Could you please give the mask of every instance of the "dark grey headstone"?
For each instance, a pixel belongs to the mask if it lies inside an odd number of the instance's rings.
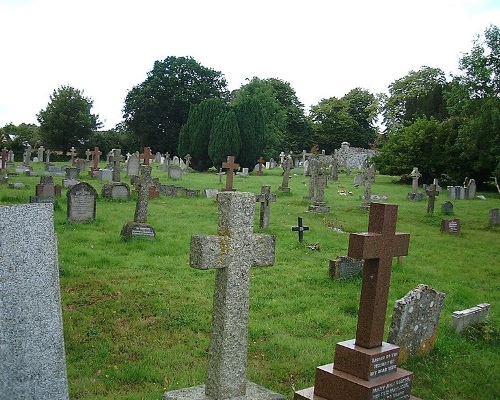
[[[91,185],[85,182],[82,182],[70,188],[67,192],[67,218],[68,222],[81,222],[94,220],[96,215],[96,208],[97,192]]]
[[[449,201],[447,201],[443,203],[441,207],[441,212],[444,214],[452,214],[453,212],[453,204]]]
[[[68,399],[68,391],[63,334],[56,238],[54,230],[53,209],[52,204],[28,204],[5,207],[0,206],[0,229],[2,233],[0,244],[0,400],[21,399],[44,399],[59,400]]]
[[[494,208],[489,210],[489,224],[492,225],[496,225],[500,224],[500,211],[498,208]]]

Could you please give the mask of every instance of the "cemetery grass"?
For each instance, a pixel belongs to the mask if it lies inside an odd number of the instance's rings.
[[[188,267],[191,234],[217,234],[217,206],[212,198],[162,197],[150,201],[148,221],[156,230],[157,239],[125,242],[120,239],[120,230],[125,223],[134,220],[135,196],[129,201],[97,200],[97,219],[92,223],[70,224],[66,222],[65,188],[55,207],[55,227],[57,232],[68,381],[71,399],[160,399],[164,391],[202,384],[205,379],[210,332],[214,271],[202,271]],[[248,379],[293,399],[293,391],[313,386],[315,367],[332,362],[335,343],[355,337],[361,278],[333,282],[328,275],[328,260],[347,254],[349,233],[367,231],[368,212],[360,208],[362,188],[355,189],[352,184],[354,173],[349,177],[341,173],[339,182],[330,182],[324,198],[333,211],[329,214],[306,213],[309,202],[303,198],[307,193],[308,178],[297,173],[290,181],[291,194],[277,191],[282,179],[280,169],[274,169],[261,176],[235,177],[234,186],[239,191],[260,192],[261,185],[269,183],[278,200],[271,204],[270,226],[265,232],[276,236],[276,262],[273,267],[252,269],[251,279],[248,364]],[[500,227],[488,227],[488,209],[500,207],[500,196],[496,193],[482,193],[487,199],[453,201],[454,215],[441,215],[440,205],[447,200],[444,192],[437,198],[434,216],[426,214],[427,201],[409,202],[405,198],[411,187],[395,183],[396,177],[377,176],[371,193],[388,196],[387,202],[399,204],[397,231],[411,234],[409,253],[400,266],[394,261],[386,323],[388,329],[394,302],[422,282],[447,293],[435,348],[431,354],[409,359],[402,367],[414,372],[413,394],[423,399],[497,399],[500,391],[500,317],[498,310],[500,295]],[[460,336],[449,330],[451,313],[485,302],[492,303],[489,323]],[[214,173],[189,173],[178,181],[168,179],[164,173],[154,170],[161,183],[187,187],[191,189],[222,188],[224,184]],[[12,189],[0,185],[0,205],[28,203],[39,177],[17,176],[9,179],[25,183],[25,189]],[[454,217],[461,220],[462,231],[459,235],[443,234],[439,230],[441,219]],[[309,228],[301,244],[291,227],[297,225],[298,215]],[[81,177],[101,192],[102,182],[85,177]],[[340,185],[353,192],[353,196],[339,196]],[[255,232],[259,232],[259,206],[256,202]]]

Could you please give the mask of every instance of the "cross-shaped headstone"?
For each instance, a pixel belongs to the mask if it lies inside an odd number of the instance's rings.
[[[199,269],[216,269],[212,327],[205,394],[215,399],[223,399],[238,398],[246,393],[246,380],[250,271],[252,266],[270,266],[274,265],[275,243],[274,236],[262,234],[253,234],[253,223],[255,207],[255,195],[251,193],[237,192],[222,192],[217,195],[218,209],[218,236],[193,235],[191,241],[190,266]]]
[[[234,171],[239,169],[240,167],[238,163],[237,165],[234,161],[234,156],[228,156],[227,161],[222,163],[222,168],[223,168],[227,169],[226,176],[226,187],[221,190],[226,191],[234,191],[233,185],[233,181]]]
[[[120,164],[122,156],[121,155],[121,149],[113,149],[113,161],[112,159],[113,165],[113,170],[112,181],[115,182],[120,182],[120,178],[121,166]]]
[[[99,147],[95,147],[93,153],[93,168],[94,170],[98,170],[99,168],[100,157],[102,154],[103,153],[99,151]]]
[[[74,160],[74,158],[76,154],[76,150],[73,145],[68,153],[66,153],[66,155],[70,155],[71,157],[71,162],[75,161]]]
[[[151,175],[152,167],[148,165],[142,165],[141,168],[141,172],[140,183],[134,218],[134,222],[143,223],[147,223],[148,204],[149,198],[149,193],[150,189],[153,185],[153,181]]]
[[[52,153],[50,149],[47,149],[45,152],[45,162],[47,165],[50,164],[50,156]]]
[[[282,185],[280,186],[280,190],[287,191],[289,191],[288,182],[289,184],[290,172],[292,167],[293,161],[291,156],[287,156],[282,164],[282,166],[284,170],[283,174]]]
[[[263,175],[262,168],[262,166],[265,161],[265,159],[261,156],[258,161],[258,166],[259,164],[257,174],[259,176]]]
[[[303,232],[309,230],[309,226],[303,226],[303,224],[302,217],[298,217],[298,226],[296,227],[292,227],[292,231],[298,231],[299,242],[302,242],[303,240]]]
[[[2,159],[1,164],[1,171],[4,172],[6,171],[7,157],[8,153],[6,148],[3,148],[1,154]]]
[[[428,196],[428,203],[427,212],[433,214],[434,210],[435,200],[436,196],[439,196],[439,192],[436,190],[436,186],[435,184],[431,184],[429,189],[425,192]]]
[[[410,175],[412,178],[412,193],[417,193],[418,191],[418,181],[421,176],[420,172],[418,171],[418,167],[414,167]]]
[[[91,149],[87,149],[85,153],[86,157],[86,161],[89,161],[90,155],[93,153],[89,150]]]
[[[270,192],[271,188],[270,185],[263,185],[261,188],[261,194],[256,195],[256,201],[261,203],[260,212],[260,229],[267,229],[269,224],[270,202],[276,202],[276,195]]]
[[[156,157],[151,153],[151,151],[150,147],[145,147],[144,149],[144,153],[140,154],[140,159],[144,160],[143,163],[145,165],[150,165],[150,160],[152,160]]]
[[[187,170],[190,166],[190,164],[192,157],[189,155],[191,154],[187,154],[185,157],[186,168]]]
[[[356,259],[364,259],[363,276],[357,330],[355,344],[366,348],[372,348],[380,346],[383,338],[393,256],[407,255],[409,244],[409,234],[403,233],[396,233],[397,205],[381,203],[371,203],[368,228],[368,233],[356,233],[350,234],[348,255]]]

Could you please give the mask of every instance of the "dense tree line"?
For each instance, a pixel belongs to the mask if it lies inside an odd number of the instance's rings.
[[[303,152],[316,144],[330,154],[345,140],[357,147],[376,147],[381,153],[375,160],[380,173],[405,176],[417,165],[427,181],[437,176],[444,183],[456,183],[471,176],[481,185],[500,175],[500,29],[492,25],[473,41],[472,49],[459,59],[460,75],[448,77],[441,69],[425,66],[391,82],[387,94],[373,94],[362,88],[355,88],[341,98],[324,98],[307,113],[290,84],[277,78],[263,79],[255,77],[230,94],[221,72],[203,66],[191,57],[170,57],[154,63],[145,80],[132,88],[125,98],[123,112],[124,120],[110,131],[99,131],[99,116],[90,112],[94,102],[77,89],[65,85],[55,90],[48,105],[37,115],[40,126],[7,124],[0,132],[16,134],[17,141],[9,146],[21,147],[28,142],[33,146],[41,144],[48,148],[65,150],[75,145],[81,152],[96,145],[106,151],[118,145],[125,151],[133,151],[148,145],[154,150],[182,156],[190,152],[195,169],[204,170],[223,161],[229,152],[243,165],[251,168],[260,156],[276,158],[281,151]],[[376,124],[378,116],[383,116],[383,135]]]

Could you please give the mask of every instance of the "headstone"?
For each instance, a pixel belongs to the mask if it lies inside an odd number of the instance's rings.
[[[188,170],[190,169],[190,167],[192,156],[191,158],[190,154],[187,154],[184,159],[185,159],[185,169]]]
[[[52,175],[47,177],[40,177],[40,183],[36,185],[36,196],[41,197],[55,197],[53,196],[61,197],[61,185],[54,185]]]
[[[436,188],[435,184],[431,184],[429,189],[426,192],[426,193],[428,197],[428,202],[427,213],[433,214],[434,212],[435,199],[439,194],[439,193],[436,189]]]
[[[148,204],[151,187],[154,185],[151,177],[151,166],[147,165],[143,165],[141,168],[141,177],[138,197],[137,198],[135,213],[133,222],[129,222],[124,225],[121,231],[121,236],[124,240],[137,239],[155,239],[155,231],[154,227],[147,223]]]
[[[44,147],[42,146],[40,146],[37,151],[37,153],[38,161],[43,162],[44,151],[45,151]]]
[[[276,195],[272,194],[270,185],[263,185],[261,188],[261,193],[256,196],[256,201],[261,203],[260,212],[260,229],[267,229],[269,225],[270,206],[270,202],[276,202]]]
[[[97,172],[99,169],[100,156],[103,154],[100,152],[98,147],[95,147],[93,153],[93,164],[89,172],[89,176],[91,177],[95,177]]]
[[[296,231],[298,232],[298,236],[299,242],[302,242],[303,240],[303,232],[309,230],[309,226],[304,226],[303,223],[302,217],[298,217],[298,226],[296,227],[292,227],[292,231]]]
[[[65,154],[70,156],[70,159],[72,165],[75,158],[76,154],[76,150],[74,146],[72,146],[70,150],[71,151],[69,151]]]
[[[96,214],[96,210],[97,190],[89,184],[85,182],[80,182],[69,189],[66,194],[67,196],[67,222],[83,222],[95,220]]]
[[[446,295],[425,284],[420,284],[402,298],[396,301],[389,330],[387,342],[400,347],[398,364],[404,363],[411,356],[426,354],[433,350],[437,336],[438,323]]]
[[[217,189],[205,189],[204,192],[205,197],[210,198],[216,198],[216,197],[219,192],[219,190]]]
[[[240,172],[237,172],[238,175],[243,176],[248,176],[249,174],[249,168],[246,167],[242,167]],[[259,168],[258,167],[257,165],[256,168],[253,169]]]
[[[291,156],[287,156],[283,162],[282,163],[283,173],[283,177],[281,186],[279,186],[278,190],[284,192],[289,193],[290,189],[288,185],[290,177],[292,166],[293,161]]]
[[[354,187],[356,188],[360,186],[363,182],[363,176],[361,172],[357,172],[354,177]]]
[[[107,182],[112,181],[113,176],[113,172],[111,169],[105,168],[103,169],[102,169],[97,172],[97,176],[100,180],[105,181]]]
[[[112,182],[119,182],[121,181],[120,177],[121,169],[121,159],[122,157],[121,153],[121,149],[113,149],[112,163],[113,167],[112,178]]]
[[[240,167],[238,163],[237,165],[234,161],[234,156],[228,156],[227,158],[227,162],[223,162],[222,164],[222,168],[227,169],[226,178],[226,187],[221,190],[223,191],[236,191],[233,187],[233,181],[234,171],[237,171]]]
[[[49,150],[51,149],[47,149],[45,152],[45,161],[46,165],[49,165],[50,163],[50,156],[52,152]]]
[[[92,155],[92,151],[91,153],[90,149],[87,149],[85,152],[86,157],[86,161],[89,162],[90,160],[90,156]]]
[[[128,177],[135,176],[139,176],[140,162],[140,157],[138,152],[137,152],[129,156],[129,158],[127,164],[127,175]]]
[[[308,210],[309,212],[320,213],[330,213],[330,208],[327,204],[324,199],[324,192],[326,187],[327,179],[327,169],[325,164],[319,160],[315,160],[315,164],[314,170],[311,176],[311,185],[313,185],[313,191],[312,200],[313,204],[309,205]]]
[[[183,174],[183,171],[180,166],[179,166],[171,165],[173,166],[169,166],[168,173],[169,178],[174,179],[181,179]]]
[[[261,156],[258,161],[258,169],[256,175],[258,176],[262,176],[263,174],[262,168],[263,164],[265,161],[265,159]]]
[[[161,163],[162,156],[160,152],[156,152],[154,159],[154,162],[159,163]]]
[[[130,187],[124,182],[106,182],[102,188],[102,197],[105,198],[115,200],[130,200]]]
[[[20,182],[11,182],[13,183],[9,183],[9,188],[18,189],[24,189],[25,187],[24,183]]]
[[[418,189],[419,185],[418,186],[418,181],[421,176],[421,175],[418,170],[418,167],[414,167],[410,175],[410,176],[412,179],[412,193],[418,193]]]
[[[63,187],[68,188],[73,186],[79,183],[79,180],[77,179],[79,175],[79,170],[75,167],[67,167],[65,171],[66,176],[63,180],[62,185]]]
[[[473,199],[476,197],[476,193],[477,189],[475,180],[474,179],[470,179],[468,185],[468,197],[469,199]]]
[[[374,164],[369,164],[368,160],[367,160],[362,174],[364,186],[364,193],[362,198],[363,200],[361,207],[366,209],[370,207],[372,198],[371,193],[371,186],[375,179],[375,168]]]
[[[498,208],[494,208],[489,210],[489,224],[492,225],[496,225],[500,224],[500,211]]]
[[[0,156],[1,158],[0,172],[1,174],[5,174],[7,171],[6,167],[7,165],[7,161],[8,153],[6,148],[3,148]]]
[[[441,225],[441,229],[440,227],[441,232],[449,233],[454,234],[459,234],[460,232],[461,227],[460,223],[460,219],[450,219],[448,220],[442,220]]]
[[[0,394],[1,400],[20,399],[40,399],[65,400],[69,399],[65,357],[56,234],[54,230],[53,206],[49,204],[28,204],[30,205],[0,206],[0,230],[2,237],[0,244]]]
[[[141,155],[140,153],[140,159],[143,160],[143,165],[150,165],[150,160],[152,160],[156,157],[151,153],[151,151],[150,147],[146,147],[145,146],[144,151]]]
[[[23,154],[23,166],[29,168],[30,166],[31,151],[31,146],[28,145],[25,149],[24,153]]]
[[[364,260],[362,285],[356,339],[337,343],[335,354],[334,363],[321,366],[316,369],[315,386],[295,393],[294,399],[311,400],[316,399],[335,400],[416,399],[410,395],[413,373],[397,368],[398,347],[382,341],[384,330],[392,263],[393,256],[407,255],[410,235],[396,233],[397,205],[380,203],[371,203],[370,210],[368,233],[350,234],[348,256]]]
[[[216,269],[211,341],[208,356],[208,367],[206,384],[190,388],[167,392],[163,395],[163,400],[204,400],[208,399],[269,400],[284,400],[284,397],[247,381],[246,376],[247,363],[250,268],[254,266],[270,266],[274,264],[275,239],[272,235],[253,234],[253,226],[255,197],[253,193],[221,192],[217,197],[219,212],[218,236],[192,235],[191,242],[190,266],[199,269]]]
[[[334,260],[330,260],[329,270],[329,274],[330,278],[338,280],[339,279],[347,279],[360,274],[362,270],[363,260],[355,259],[348,256],[339,256]]]
[[[178,156],[174,156],[172,160],[172,165],[175,166],[179,167],[180,165],[180,160]]]
[[[444,214],[453,214],[453,205],[450,201],[446,201],[442,204],[441,208],[441,212]]]
[[[9,150],[8,155],[7,162],[10,163],[14,163],[15,161],[15,156],[13,150]]]
[[[473,325],[478,324],[488,319],[489,314],[490,304],[486,303],[482,303],[474,307],[464,310],[457,311],[453,312],[451,322],[451,327],[456,333],[460,333],[469,326]]]

